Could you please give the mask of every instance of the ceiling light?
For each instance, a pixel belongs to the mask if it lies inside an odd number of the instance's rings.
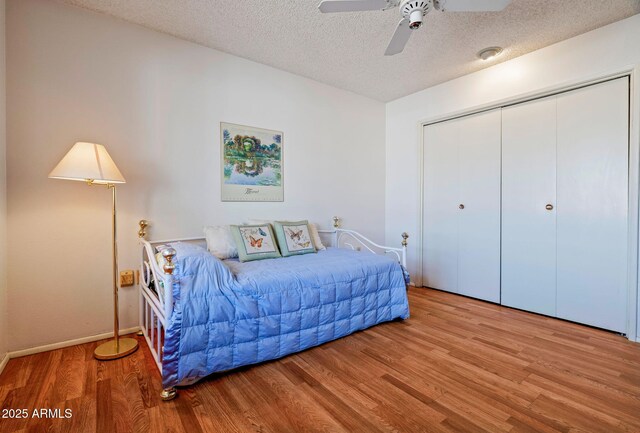
[[[482,60],[485,61],[489,60],[497,56],[502,53],[503,49],[500,47],[495,46],[493,47],[484,48],[477,53],[477,57]]]

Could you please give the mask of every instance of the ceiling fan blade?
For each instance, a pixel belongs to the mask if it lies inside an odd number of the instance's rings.
[[[403,18],[399,23],[387,48],[385,52],[385,56],[391,56],[399,53],[403,51],[405,46],[408,41],[412,31],[409,27],[410,19]]]
[[[442,11],[451,12],[473,12],[496,11],[502,11],[512,0],[439,0],[440,5],[439,9]]]
[[[386,9],[389,3],[388,0],[324,0],[318,6],[319,10],[324,13],[343,12],[365,11],[380,10]]]

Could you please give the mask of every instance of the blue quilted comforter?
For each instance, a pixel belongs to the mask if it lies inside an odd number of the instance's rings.
[[[382,322],[410,317],[403,269],[396,261],[384,256],[333,248],[311,254],[243,263],[228,260],[222,263],[202,248],[185,243],[176,243],[177,258],[173,291],[175,306],[167,324],[163,365],[163,387],[191,384],[212,373],[277,358],[327,342]]]

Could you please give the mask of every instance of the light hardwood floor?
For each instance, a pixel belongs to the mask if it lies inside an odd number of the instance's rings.
[[[0,419],[0,432],[8,432],[278,432],[483,432],[640,432],[640,346],[614,334],[432,290],[410,289],[411,320],[384,324],[308,351],[226,374],[213,376],[194,386],[181,390],[177,400],[165,403],[159,400],[160,378],[145,344],[132,356],[117,361],[99,362],[91,354],[97,342],[11,360],[0,377],[1,408],[70,408],[74,414],[69,420]]]

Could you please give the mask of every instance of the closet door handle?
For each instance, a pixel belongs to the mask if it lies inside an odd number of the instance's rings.
[[[459,204],[459,209],[461,209],[461,210],[465,208],[464,204]]]
[[[550,210],[549,211],[554,209],[554,206],[551,204],[547,204],[545,207],[546,210]]]

